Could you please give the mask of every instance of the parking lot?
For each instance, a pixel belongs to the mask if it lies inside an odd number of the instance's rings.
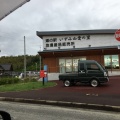
[[[105,94],[109,95],[110,94],[111,95],[112,94],[116,95],[114,94],[120,94],[120,77],[118,76],[111,76],[109,82],[104,84],[99,85],[101,86],[95,87],[91,87],[91,86],[87,84],[88,85],[83,84],[79,84],[79,82],[77,85],[69,87],[63,87],[65,86],[61,83],[63,82],[59,82],[58,86],[59,86],[60,89],[62,87],[64,89],[66,90],[64,91],[72,91],[82,93],[88,94],[86,93],[95,94],[99,94],[100,95]]]
[[[48,100],[57,101],[74,102],[83,103],[92,104],[109,105],[116,106],[120,106],[120,76],[113,76],[115,77],[110,77],[110,81],[109,82],[98,87],[92,87],[88,85],[80,84],[79,84],[75,86],[68,87],[64,87],[64,84],[60,81],[56,80],[54,81],[58,84],[56,86],[48,88],[41,89],[28,91],[20,92],[10,92],[0,93],[0,97],[20,98],[30,99],[39,100]]]

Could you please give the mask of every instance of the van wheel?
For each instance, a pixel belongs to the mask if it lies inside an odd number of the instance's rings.
[[[68,80],[66,80],[65,79],[64,84],[65,87],[69,87],[71,84],[72,83]]]
[[[98,80],[94,79],[92,79],[90,83],[92,87],[97,87],[99,84]]]

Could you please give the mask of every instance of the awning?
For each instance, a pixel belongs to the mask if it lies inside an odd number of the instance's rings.
[[[0,20],[1,20],[14,11],[18,8],[25,4],[25,3],[31,1],[29,0],[0,0]]]
[[[44,58],[45,57],[69,57],[82,56],[97,55],[105,55],[110,54],[108,55],[113,54],[120,54],[120,50],[116,47],[118,46],[106,46],[104,47],[95,47],[91,48],[93,47],[87,48],[72,49],[66,49],[62,50],[64,49],[58,50],[48,50],[40,51],[38,52],[40,56]]]

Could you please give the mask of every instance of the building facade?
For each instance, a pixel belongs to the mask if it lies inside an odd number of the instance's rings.
[[[116,29],[111,29],[107,30],[91,30],[63,31],[58,31],[38,32],[37,30],[37,36],[39,36],[43,41],[43,51],[40,51],[38,52],[41,57],[43,61],[43,65],[48,65],[48,72],[51,73],[63,73],[76,72],[78,68],[78,60],[95,60],[102,64],[106,68],[111,71],[120,71],[120,48],[119,50],[120,41],[117,41],[115,38],[115,33]]]

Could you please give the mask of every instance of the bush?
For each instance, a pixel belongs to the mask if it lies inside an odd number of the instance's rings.
[[[22,81],[27,82],[31,81],[30,80],[29,78],[26,78]]]
[[[37,79],[33,78],[29,81],[32,82],[37,82]]]
[[[28,78],[30,77],[26,78],[25,77],[24,82],[36,82],[38,81],[34,78]]]
[[[11,84],[17,83],[21,81],[20,80],[19,78],[11,78],[7,77],[4,77],[0,78],[0,85]]]

